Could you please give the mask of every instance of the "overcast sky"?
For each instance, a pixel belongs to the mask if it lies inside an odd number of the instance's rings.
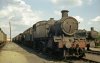
[[[9,38],[9,21],[11,21],[12,27],[12,35],[13,37],[20,33],[24,31],[28,28],[32,26],[33,26],[33,24],[39,21],[43,20],[47,20],[52,17],[53,18],[55,18],[57,20],[61,18],[61,10],[69,10],[69,15],[74,17],[80,22],[79,27],[81,29],[91,30],[90,29],[90,27],[94,27],[97,31],[100,31],[100,0],[0,0],[0,26],[3,30],[8,36]]]

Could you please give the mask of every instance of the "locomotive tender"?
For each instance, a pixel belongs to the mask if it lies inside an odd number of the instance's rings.
[[[50,20],[44,21],[40,21],[35,24],[31,27],[22,33],[13,38],[14,43],[15,42],[29,46],[36,50],[37,50],[47,53],[51,55],[56,55],[61,57],[72,56],[82,57],[85,56],[85,52],[84,52],[86,44],[87,32],[86,30],[79,30],[78,27],[78,22],[74,17],[68,16],[68,12],[70,11],[67,10],[63,10],[61,11],[62,15],[61,19],[57,20],[54,20],[54,18],[50,18]]]
[[[7,35],[3,32],[1,28],[0,29],[0,47],[1,47],[5,44],[7,37]]]

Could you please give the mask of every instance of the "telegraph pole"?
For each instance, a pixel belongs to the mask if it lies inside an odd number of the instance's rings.
[[[11,28],[12,30],[11,23],[11,22],[14,16],[12,16],[9,18],[9,22],[10,34],[10,42],[12,42],[12,31]]]

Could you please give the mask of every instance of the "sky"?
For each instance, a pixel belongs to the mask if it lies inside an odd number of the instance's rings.
[[[12,37],[14,37],[20,33],[21,33],[30,27],[31,27],[37,22],[43,20],[49,20],[51,18],[55,18],[53,19],[57,20],[61,19],[61,10],[68,10],[69,12],[69,16],[72,16],[78,20],[79,23],[80,21],[79,28],[79,29],[83,29],[90,30],[90,27],[94,27],[95,30],[100,31],[100,0],[0,0],[0,28],[2,28],[2,29],[7,35],[9,39],[10,32],[9,31],[9,21],[11,22],[12,32]]]

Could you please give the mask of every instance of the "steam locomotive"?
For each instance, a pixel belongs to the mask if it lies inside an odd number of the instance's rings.
[[[54,18],[50,18],[49,20],[44,21],[40,21],[33,25],[33,26],[26,30],[22,33],[13,38],[13,41],[17,43],[26,45],[27,46],[31,47],[35,50],[36,50],[47,53],[50,55],[59,57],[74,56],[79,57],[83,57],[85,56],[85,52],[84,52],[85,50],[87,38],[88,37],[87,35],[87,31],[85,30],[79,30],[78,27],[78,22],[74,17],[68,16],[68,12],[70,11],[67,10],[63,10],[61,11],[62,15],[61,19],[57,20],[54,20]]]
[[[97,31],[95,30],[94,29],[92,26],[90,31],[87,31],[88,36],[87,34],[88,38],[87,36],[87,46],[92,47],[96,47],[96,43],[99,41],[97,39],[99,35]],[[88,49],[89,51],[89,48]]]

